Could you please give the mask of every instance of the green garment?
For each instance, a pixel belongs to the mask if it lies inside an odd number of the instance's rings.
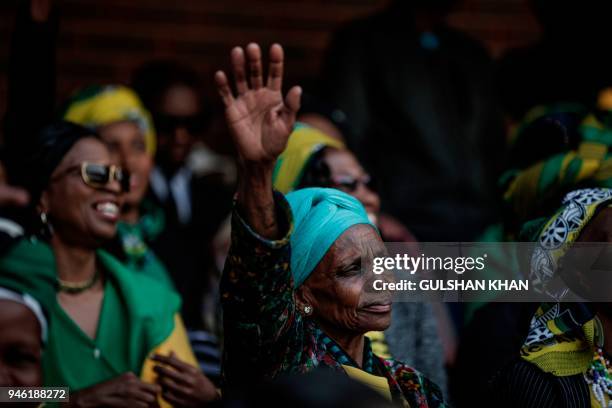
[[[119,222],[117,228],[117,234],[121,247],[122,253],[120,257],[123,263],[130,269],[134,271],[151,277],[169,287],[174,289],[174,285],[164,265],[150,248],[147,243],[156,238],[164,228],[165,222],[164,214],[162,209],[147,201],[142,204],[142,215],[138,223],[132,225],[124,222]]]
[[[174,328],[174,315],[179,312],[180,298],[174,292],[150,277],[134,273],[109,254],[101,250],[97,252],[98,263],[105,273],[105,292],[95,340],[88,337],[63,310],[57,300],[57,285],[55,261],[51,248],[45,243],[31,239],[21,239],[0,261],[0,285],[30,294],[41,303],[49,315],[49,339],[44,352],[43,360],[44,382],[46,386],[68,386],[74,391],[108,380],[129,371],[139,375],[146,356],[168,337]]]

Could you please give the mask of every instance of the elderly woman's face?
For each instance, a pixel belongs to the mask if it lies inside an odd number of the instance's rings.
[[[380,211],[380,199],[378,195],[370,186],[371,179],[360,164],[357,159],[350,151],[329,148],[325,150],[324,157],[325,162],[330,169],[331,187],[341,190],[351,195],[361,202],[366,210],[371,220],[375,221],[377,216]]]
[[[144,197],[147,191],[149,183],[149,178],[153,165],[153,158],[147,151],[144,135],[136,124],[132,122],[125,121],[107,125],[98,130],[102,140],[106,143],[111,154],[112,161],[130,174],[130,190],[124,196],[124,200],[125,204],[133,207],[137,207]]]
[[[0,300],[0,386],[15,386],[30,387],[42,385],[41,361],[41,328],[34,314],[25,306],[16,302],[7,300]]]
[[[119,209],[121,205],[121,187],[118,181],[113,180],[104,186],[93,187],[85,183],[81,173],[81,166],[83,162],[107,165],[111,164],[110,154],[106,146],[99,140],[92,138],[86,138],[79,141],[72,147],[52,174],[48,187],[42,194],[40,208],[46,213],[55,235],[59,236],[65,242],[96,248],[114,237],[119,216]]]
[[[389,326],[391,317],[391,293],[371,290],[371,276],[362,267],[363,257],[383,256],[387,253],[379,234],[370,226],[364,224],[354,226],[345,231],[335,242],[300,289],[301,299],[313,307],[313,316],[328,333],[336,330],[360,333],[376,330],[384,330]]]

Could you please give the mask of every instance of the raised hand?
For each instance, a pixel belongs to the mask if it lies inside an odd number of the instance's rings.
[[[301,88],[293,87],[288,93],[283,101],[282,84],[284,58],[282,46],[276,44],[272,45],[269,52],[269,63],[268,78],[264,85],[261,52],[258,44],[250,43],[246,49],[246,59],[244,50],[240,47],[234,48],[231,53],[231,60],[237,94],[233,95],[227,77],[223,71],[218,71],[215,75],[215,80],[226,109],[226,119],[239,155],[240,164],[244,166],[257,165],[272,166],[280,153],[284,150],[295,121],[295,117],[300,105]],[[246,66],[248,64],[249,80],[247,81]]]

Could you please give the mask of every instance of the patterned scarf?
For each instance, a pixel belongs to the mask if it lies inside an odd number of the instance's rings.
[[[533,317],[528,335],[521,350],[522,358],[538,367],[543,371],[558,376],[569,376],[586,372],[592,361],[594,348],[601,342],[597,319],[587,303],[562,303],[568,289],[561,290],[548,286],[554,279],[560,261],[599,208],[610,205],[612,201],[612,189],[586,189],[574,191],[567,195],[560,210],[548,221],[540,232],[531,262],[531,273],[530,278],[537,290],[555,299],[557,303],[542,304]]]

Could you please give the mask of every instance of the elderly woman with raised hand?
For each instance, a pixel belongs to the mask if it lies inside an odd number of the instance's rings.
[[[44,128],[32,146],[35,152],[29,161],[32,177],[28,189],[41,222],[41,232],[38,236],[19,240],[0,260],[0,285],[31,294],[48,311],[50,319],[48,341],[43,358],[44,385],[71,387],[71,404],[78,406],[156,406],[160,392],[166,402],[176,405],[198,405],[217,397],[214,388],[198,369],[178,313],[180,298],[156,279],[133,272],[100,247],[115,236],[123,192],[127,187],[127,179],[122,170],[112,164],[108,149],[91,130],[65,122]]]
[[[340,140],[304,123],[298,122],[288,139],[287,146],[276,162],[273,178],[274,188],[284,194],[307,187],[328,187],[343,191],[360,201],[367,213],[369,219],[379,230],[384,241],[391,242],[415,242],[414,238],[407,229],[397,222],[388,222],[391,218],[380,214],[380,199],[370,177],[353,154],[344,145]],[[431,378],[445,391],[446,376],[437,319],[431,304],[412,302],[403,302],[394,306],[393,313],[393,325],[385,332],[371,332],[366,334],[372,342],[372,348],[380,357],[394,357],[410,363]],[[394,224],[394,228],[387,227]]]
[[[252,43],[245,50],[236,47],[232,52],[232,63],[238,96],[233,95],[224,72],[216,73],[216,81],[226,108],[226,116],[239,156],[240,175],[233,218],[232,245],[222,280],[225,334],[225,376],[228,393],[258,379],[270,379],[284,373],[304,373],[322,366],[362,380],[393,400],[414,407],[445,406],[438,388],[413,369],[399,362],[381,359],[373,354],[364,332],[385,329],[390,324],[391,301],[388,293],[366,291],[367,277],[360,266],[362,256],[381,255],[386,251],[377,230],[371,223],[363,207],[357,200],[338,190],[318,188],[305,189],[285,196],[273,193],[272,175],[276,159],[285,148],[300,102],[300,88],[291,88],[283,102],[281,91],[283,68],[283,50],[278,44],[271,47],[268,80],[264,85],[260,48]],[[248,58],[250,87],[247,83],[245,65]]]

